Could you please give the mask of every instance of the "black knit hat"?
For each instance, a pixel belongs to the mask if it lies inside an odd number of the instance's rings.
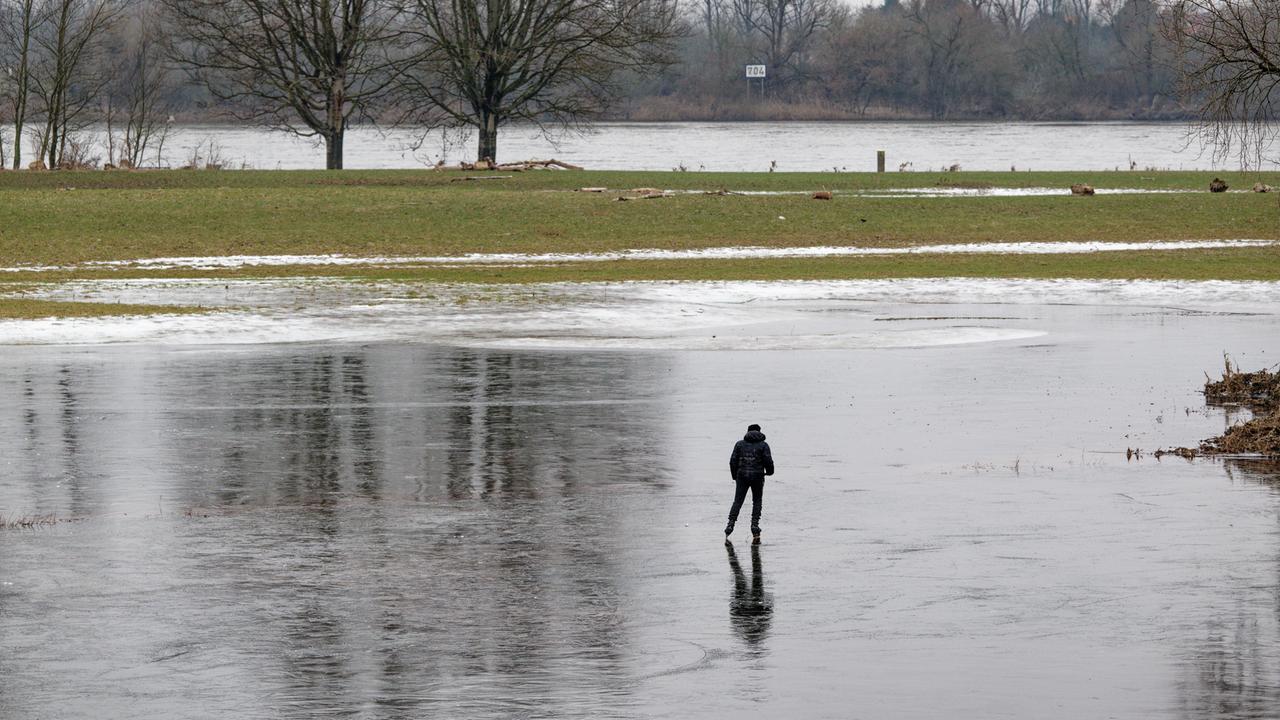
[[[760,431],[762,427],[758,424],[752,424],[747,427],[748,432],[753,431]]]

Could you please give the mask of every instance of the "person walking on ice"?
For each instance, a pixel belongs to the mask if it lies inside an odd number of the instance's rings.
[[[730,543],[729,537],[733,531],[748,489],[752,495],[751,530],[754,544],[760,543],[761,530],[759,524],[762,508],[764,477],[774,474],[774,465],[769,445],[765,441],[766,437],[758,424],[750,424],[746,435],[735,444],[729,462],[729,467],[736,484],[735,496],[729,513],[727,525],[725,529],[725,542]]]

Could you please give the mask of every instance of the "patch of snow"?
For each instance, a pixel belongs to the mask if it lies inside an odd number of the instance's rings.
[[[1020,188],[976,188],[954,187],[933,187],[931,188],[898,188],[878,190],[871,190],[845,194],[857,197],[872,198],[905,198],[978,197],[1021,197],[1068,196],[1072,194],[1069,188],[1034,187]],[[1203,193],[1208,190],[1173,189],[1114,188],[1095,188],[1095,193],[1100,195],[1111,194],[1120,195],[1143,194],[1180,194]]]
[[[120,261],[96,261],[64,266],[17,266],[0,268],[2,272],[33,272],[105,269],[229,269],[249,267],[465,265],[507,266],[556,263],[570,263],[642,260],[752,259],[906,255],[919,254],[1007,254],[1016,255],[1079,254],[1130,251],[1176,251],[1202,249],[1264,247],[1277,245],[1277,241],[1258,239],[1128,242],[1075,241],[943,244],[896,247],[820,246],[798,247],[716,247],[679,250],[639,249],[593,253],[476,253],[453,256],[350,256],[342,254],[184,257],[155,258]]]

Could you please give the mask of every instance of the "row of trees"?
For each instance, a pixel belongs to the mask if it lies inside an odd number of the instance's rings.
[[[1159,115],[1161,102],[1174,98],[1174,42],[1163,31],[1162,19],[1169,12],[1154,0],[908,0],[855,11],[833,0],[700,0],[696,40],[688,44],[684,73],[673,93],[689,98],[732,100],[745,94],[742,64],[762,61],[770,66],[769,90],[776,100],[824,105],[854,116],[879,114],[902,117],[1054,117]]]
[[[0,40],[5,72],[3,98],[13,121],[13,167],[20,167],[28,128],[35,141],[37,162],[53,167],[63,166],[68,156],[78,154],[76,131],[90,120],[90,107],[95,101],[113,95],[107,88],[117,77],[107,59],[113,56],[106,52],[116,38],[108,31],[124,13],[124,8],[104,0],[6,0],[0,7]],[[0,164],[4,163],[3,146],[0,142]],[[34,120],[34,128],[27,127]]]
[[[780,113],[787,116],[1068,119],[1142,118],[1146,119],[1203,118],[1207,137],[1221,150],[1259,151],[1275,138],[1280,101],[1280,3],[1275,0],[892,0],[856,10],[838,0],[698,0],[691,9],[691,33],[671,77],[647,91],[665,96],[680,116],[731,119]],[[751,87],[743,78],[744,64],[767,63],[769,103],[751,99]]]
[[[90,123],[106,122],[110,161],[136,165],[163,144],[167,118],[198,103],[243,120],[323,140],[329,168],[342,168],[345,130],[356,121],[473,128],[479,138],[476,157],[497,159],[499,127],[514,121],[571,125],[599,116],[624,98],[660,99],[687,115],[745,106],[744,63],[766,64],[771,103],[814,106],[846,116],[999,117],[1043,118],[1182,115],[1189,110],[1179,99],[1193,99],[1223,140],[1245,119],[1248,145],[1265,141],[1280,99],[1280,5],[1274,0],[895,0],[856,11],[841,0],[683,0],[523,0],[0,0],[0,106],[8,116],[13,167],[21,167],[28,137],[39,163],[52,168],[74,165],[83,153],[78,132]]]
[[[352,122],[370,121],[473,128],[479,136],[478,157],[496,159],[499,127],[507,122],[577,123],[600,115],[618,98],[623,71],[652,72],[670,63],[669,43],[683,32],[673,0],[163,0],[0,0],[0,62],[5,70],[2,92],[12,123],[13,167],[23,164],[23,140],[29,133],[37,140],[39,164],[51,167],[75,166],[83,152],[76,133],[92,122],[107,122],[110,161],[138,165],[151,145],[162,143],[166,120],[188,94],[203,93],[230,116],[324,141],[328,168],[342,168],[344,134]]]

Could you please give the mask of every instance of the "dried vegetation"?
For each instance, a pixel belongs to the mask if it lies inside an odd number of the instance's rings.
[[[1227,356],[1224,360],[1224,373],[1221,380],[1215,381],[1207,378],[1204,391],[1207,403],[1217,405],[1240,405],[1254,412],[1254,417],[1249,421],[1232,426],[1221,436],[1201,442],[1200,451],[1206,454],[1259,454],[1269,456],[1280,456],[1280,371],[1265,369],[1254,372],[1242,372]]]
[[[32,529],[55,526],[61,523],[71,522],[74,520],[67,518],[58,518],[54,514],[44,515],[0,516],[0,530],[13,529]]]
[[[1217,406],[1235,406],[1247,408],[1254,414],[1252,420],[1231,426],[1223,435],[1204,440],[1198,448],[1176,448],[1157,453],[1190,458],[1200,455],[1257,455],[1269,457],[1280,457],[1280,373],[1273,369],[1264,369],[1254,372],[1243,372],[1228,357],[1224,357],[1224,370],[1222,378],[1216,381],[1206,375],[1204,391],[1207,404]]]
[[[1207,404],[1215,405],[1240,405],[1256,411],[1275,410],[1280,403],[1280,372],[1265,369],[1254,372],[1241,372],[1229,357],[1224,357],[1224,372],[1221,380],[1215,381],[1207,376],[1204,391]]]

